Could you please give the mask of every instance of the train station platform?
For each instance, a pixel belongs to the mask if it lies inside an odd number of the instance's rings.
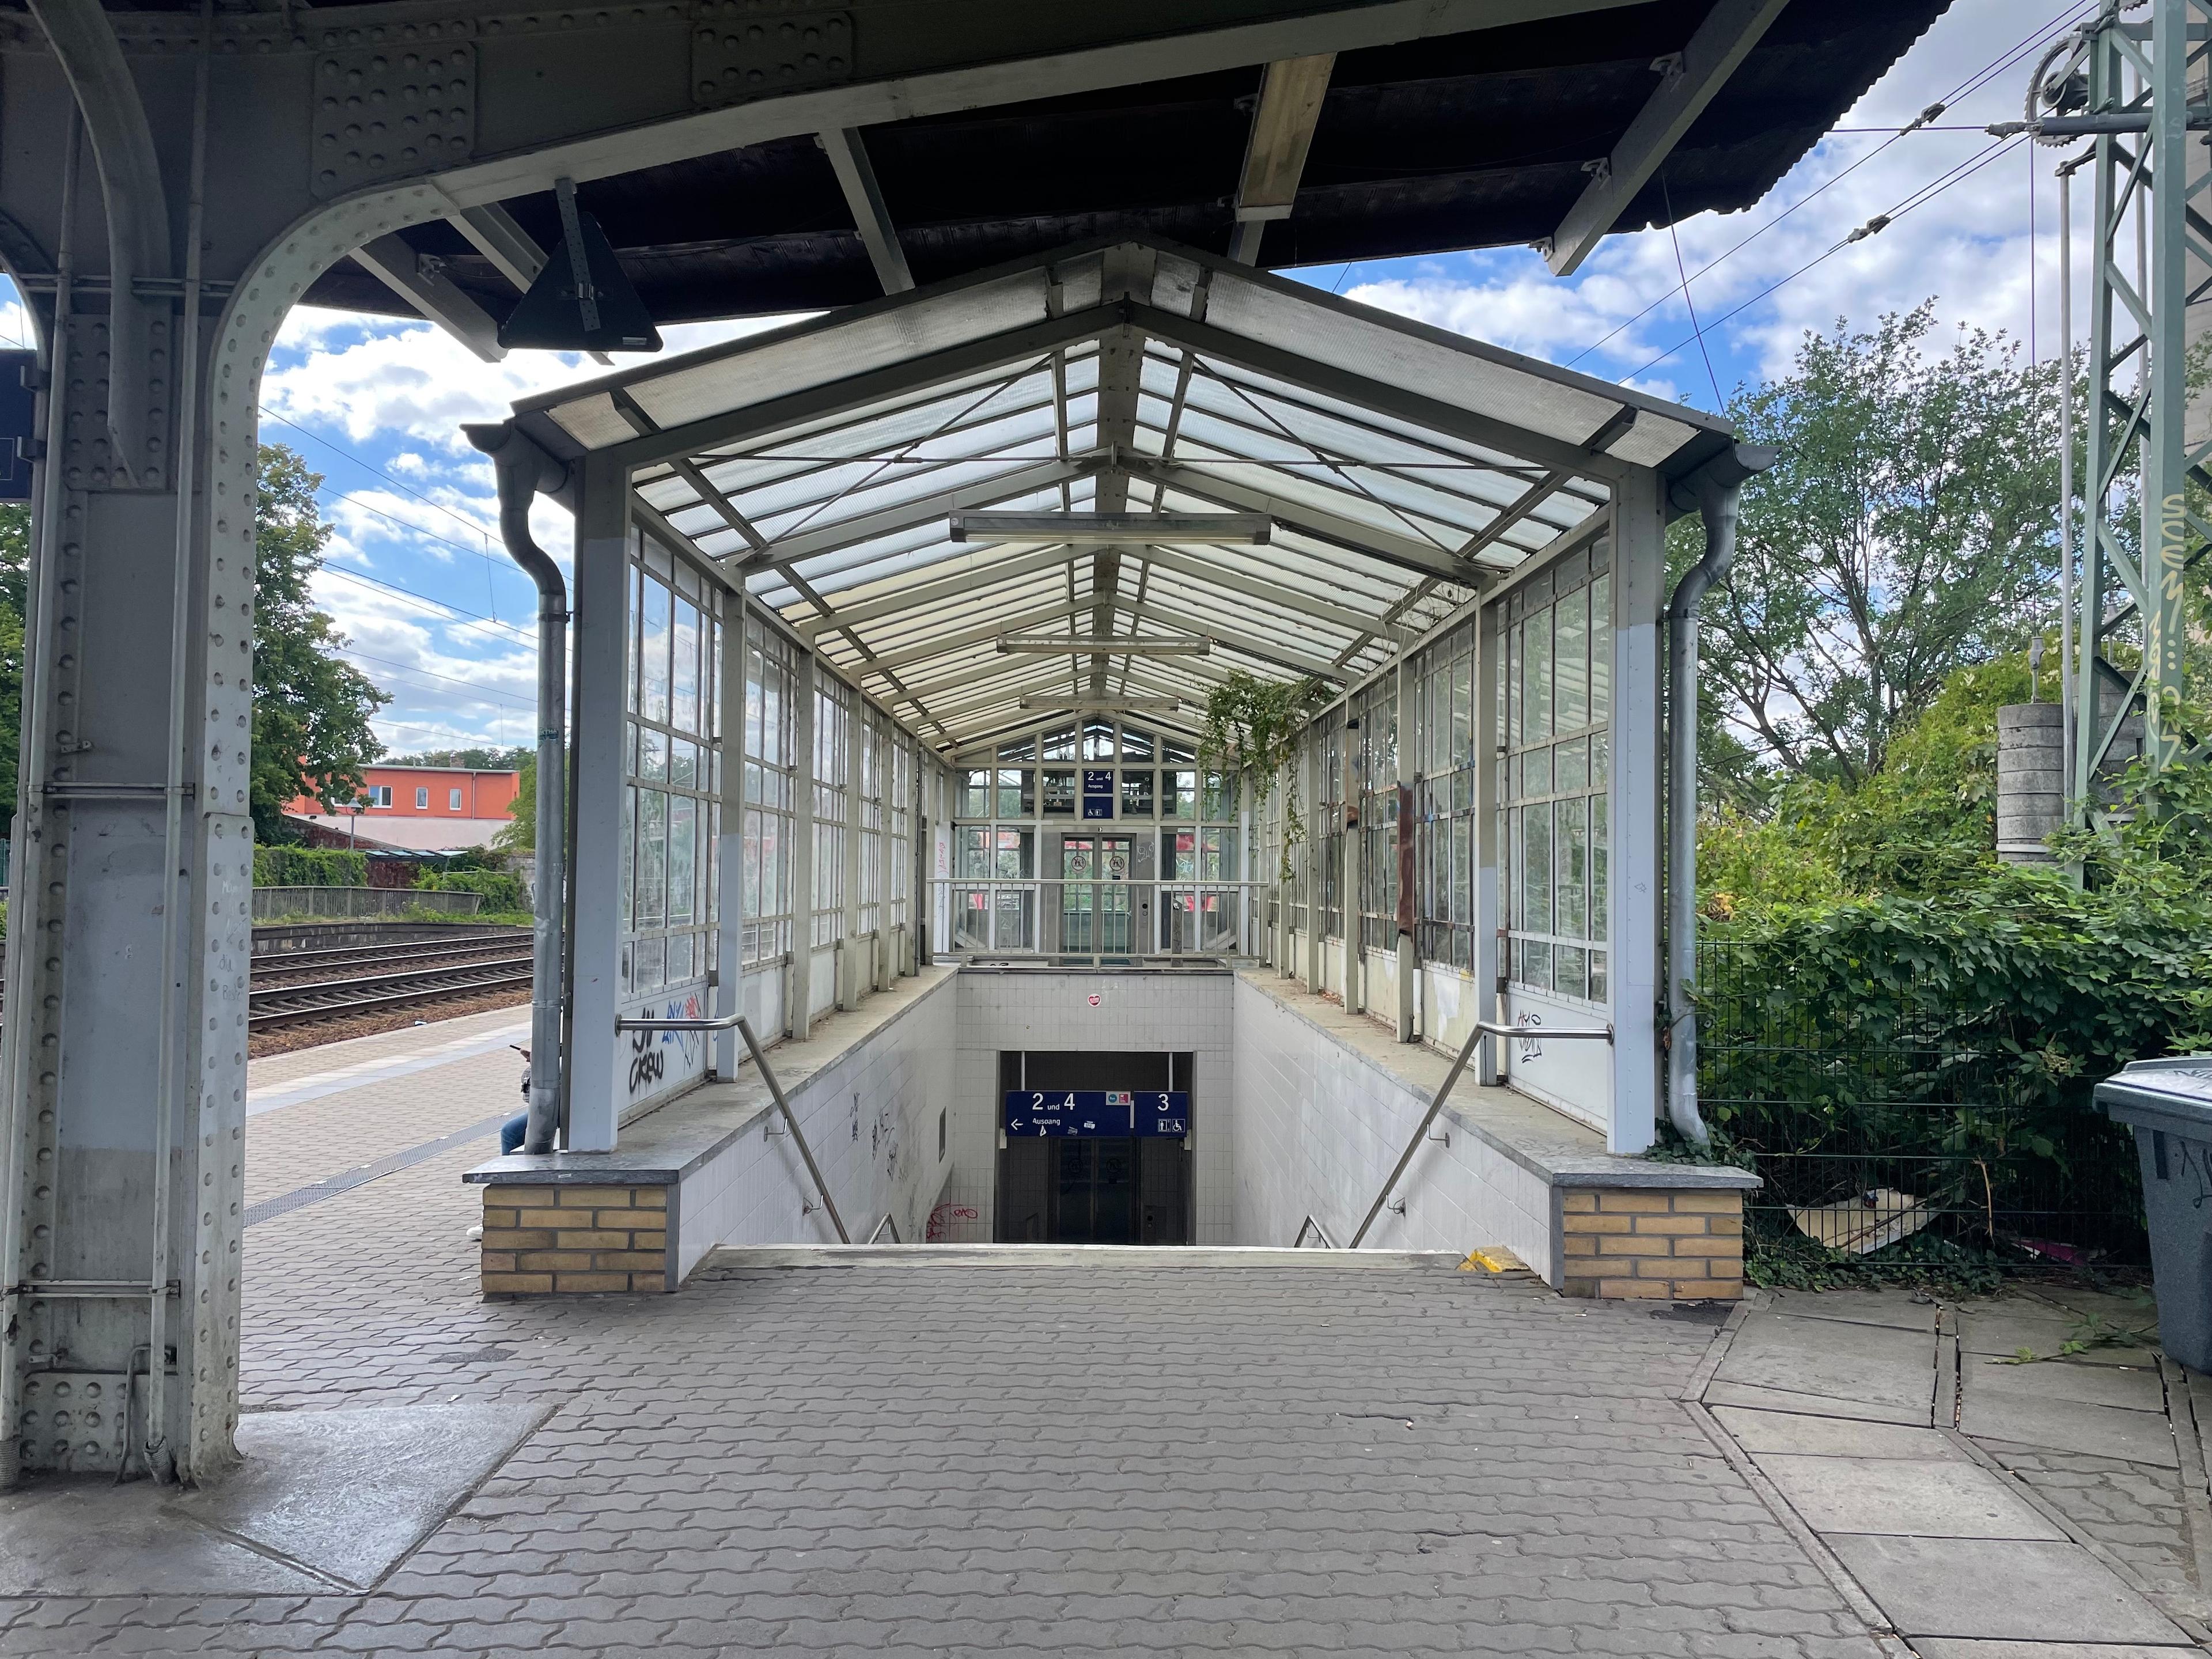
[[[1792,1297],[1729,1310],[1576,1299],[1432,1252],[793,1248],[716,1251],[680,1296],[483,1301],[466,1169],[481,1162],[519,1067],[500,1042],[505,1015],[480,1016],[261,1063],[247,1133],[258,1198],[310,1194],[247,1226],[241,1477],[205,1492],[54,1476],[0,1498],[0,1654],[709,1654],[1509,1653],[2142,1659],[2186,1650],[2205,1604],[2191,1547],[2204,1507],[2202,1452],[2186,1404],[2161,1411],[2157,1355],[2117,1349],[1981,1380],[1996,1350],[2019,1341],[2055,1351],[2072,1315],[2047,1298],[1954,1310],[1905,1297]],[[2038,1618],[2084,1646],[1993,1646],[1943,1633],[1978,1618],[2014,1641]],[[2002,1567],[2010,1604],[1972,1591]]]

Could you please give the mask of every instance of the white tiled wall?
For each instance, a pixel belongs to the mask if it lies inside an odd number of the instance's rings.
[[[1428,1103],[1425,1097],[1239,978],[1234,994],[1236,1113],[1235,1243],[1289,1246],[1309,1212],[1317,1218],[1334,1243],[1346,1246]],[[1550,1185],[1453,1121],[1448,1110],[1431,1133],[1450,1137],[1424,1146],[1396,1191],[1408,1200],[1404,1218],[1385,1209],[1365,1242],[1372,1248],[1459,1251],[1503,1244],[1555,1283]]]
[[[863,1237],[889,1210],[906,1241],[989,1242],[993,1231],[1000,1117],[999,1055],[1007,1050],[1192,1052],[1196,1243],[1287,1246],[1311,1212],[1340,1246],[1349,1239],[1427,1103],[1422,1095],[1242,979],[1225,974],[969,970],[950,976],[851,1052],[793,1089],[793,1104],[855,1237]],[[1374,1247],[1457,1251],[1500,1243],[1555,1280],[1550,1186],[1461,1126],[1447,1113],[1438,1122],[1451,1141],[1425,1146],[1400,1188],[1409,1202],[1403,1218],[1385,1210],[1367,1241]],[[764,1119],[683,1185],[679,1224],[684,1273],[714,1243],[834,1243],[827,1215],[801,1208],[815,1190],[779,1120]],[[946,1150],[938,1154],[939,1114],[945,1115]]]
[[[1182,971],[1150,974],[1028,969],[1007,972],[969,969],[958,975],[959,1017],[951,1133],[953,1175],[939,1206],[938,1237],[949,1242],[988,1242],[992,1238],[1000,1118],[999,1055],[1005,1051],[1190,1052],[1194,1055],[1192,1091],[1196,1243],[1242,1243],[1234,1231],[1232,975]]]
[[[955,976],[950,976],[849,1052],[789,1090],[793,1108],[855,1242],[864,1239],[888,1211],[902,1240],[921,1238],[951,1163],[938,1152],[938,1115],[953,1104]],[[770,1113],[683,1182],[679,1198],[679,1273],[685,1273],[716,1243],[836,1243],[836,1232],[824,1212],[802,1209],[817,1191],[777,1114]]]

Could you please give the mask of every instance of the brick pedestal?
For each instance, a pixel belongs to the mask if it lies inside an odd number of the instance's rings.
[[[480,1281],[485,1297],[665,1291],[673,1287],[669,1187],[664,1186],[485,1185]]]
[[[1562,1290],[1569,1296],[1679,1300],[1736,1299],[1741,1296],[1743,1279],[1741,1194],[1734,1190],[1675,1191],[1599,1188],[1567,1190],[1560,1194],[1564,1266]]]

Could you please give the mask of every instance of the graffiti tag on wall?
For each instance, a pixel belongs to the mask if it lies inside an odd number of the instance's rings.
[[[663,1083],[669,1073],[669,1048],[673,1048],[678,1073],[693,1069],[699,1061],[702,1036],[696,1032],[639,1030],[630,1033],[626,1089],[631,1101]],[[701,1018],[701,1004],[696,993],[668,1002],[658,1018],[694,1019]],[[642,1017],[653,1017],[653,1010],[650,1004],[641,1012]]]

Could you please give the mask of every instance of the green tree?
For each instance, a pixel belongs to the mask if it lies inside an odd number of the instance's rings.
[[[530,853],[535,851],[536,806],[536,756],[525,750],[519,765],[518,792],[508,810],[512,822],[496,833],[492,844],[496,850],[506,853]]]
[[[394,765],[448,768],[489,771],[517,769],[535,754],[532,748],[518,745],[511,748],[475,747],[435,750],[389,757],[385,763]]]
[[[1952,672],[2018,648],[2052,613],[2057,551],[2057,459],[2050,433],[2060,374],[2056,364],[2029,367],[2003,335],[1964,331],[1947,353],[1930,353],[1931,304],[1884,316],[1872,333],[1806,334],[1789,376],[1740,393],[1728,410],[1745,439],[1777,447],[1778,465],[1745,486],[1736,565],[1705,605],[1706,720],[1717,794],[1747,805],[1777,778],[1810,775],[1854,787],[1880,772],[1895,732],[1929,706]],[[1678,525],[1671,562],[1682,568],[1703,550],[1695,518]]]
[[[315,494],[324,482],[295,453],[282,446],[263,446],[259,452],[260,492],[257,509],[257,591],[254,645],[255,694],[251,806],[258,840],[272,844],[295,839],[283,821],[283,804],[301,795],[313,796],[331,810],[351,803],[361,789],[361,767],[383,752],[368,721],[389,698],[336,653],[346,643],[328,616],[314,608],[308,589],[332,530],[321,520]],[[27,506],[0,503],[0,835],[11,824],[16,805],[30,521]]]
[[[337,653],[346,643],[329,616],[314,606],[309,588],[333,530],[321,520],[316,493],[324,482],[297,453],[282,446],[264,445],[259,451],[260,485],[256,519],[257,586],[253,651],[255,679],[251,805],[258,840],[271,842],[293,839],[282,814],[286,801],[309,795],[333,811],[353,803],[362,787],[362,767],[384,752],[369,724],[372,714],[391,699]]]

